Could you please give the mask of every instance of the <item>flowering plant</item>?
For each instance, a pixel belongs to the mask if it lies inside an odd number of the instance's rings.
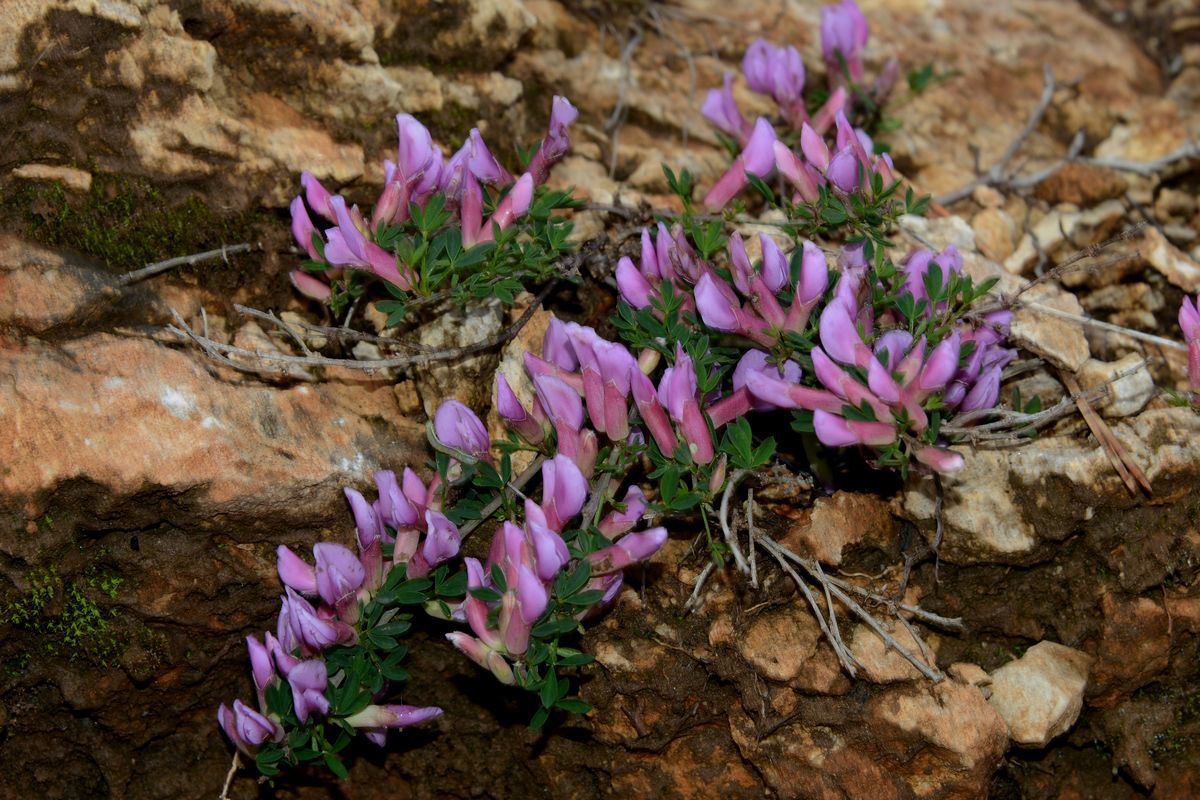
[[[551,169],[569,150],[568,128],[579,113],[564,97],[554,97],[548,133],[523,164],[524,172],[515,178],[489,150],[478,129],[473,129],[459,150],[446,160],[425,126],[409,114],[397,114],[399,141],[396,161],[384,161],[384,187],[369,217],[341,196],[332,194],[308,171],[300,176],[304,193],[291,202],[293,236],[309,257],[302,270],[291,272],[292,284],[304,295],[329,304],[335,314],[366,291],[365,277],[375,278],[390,295],[378,304],[392,327],[403,319],[410,299],[415,296],[429,297],[446,287],[457,302],[494,295],[509,303],[526,284],[545,280],[554,273],[554,261],[569,249],[570,222],[552,213],[575,205],[568,192],[545,190],[544,185]],[[308,211],[333,225],[319,231]]]

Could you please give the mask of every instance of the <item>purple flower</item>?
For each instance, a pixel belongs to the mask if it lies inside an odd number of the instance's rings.
[[[466,165],[473,175],[483,184],[498,186],[508,185],[514,181],[514,177],[500,164],[488,148],[477,128],[472,128],[464,146],[467,150]]]
[[[679,444],[671,423],[650,379],[639,370],[631,376],[631,388],[639,413],[660,451],[667,457],[671,457]]]
[[[803,92],[805,80],[805,69],[800,53],[792,46],[776,47],[760,37],[749,46],[743,59],[743,71],[751,88],[758,93],[772,96],[791,125],[798,126],[806,120]]]
[[[321,542],[314,545],[313,550],[316,563],[316,580],[317,592],[325,603],[335,608],[345,617],[350,608],[356,604],[356,593],[363,583],[365,575],[363,566],[356,555],[348,548],[337,543]]]
[[[218,721],[228,737],[240,750],[250,755],[267,740],[278,741],[283,738],[283,730],[268,718],[243,704],[240,700],[234,700],[232,713],[223,703],[218,710]]]
[[[287,586],[297,591],[311,595],[317,592],[316,574],[314,568],[308,564],[285,545],[280,545],[277,549],[277,569],[281,582]]]
[[[529,166],[529,172],[532,176],[534,183],[539,185],[545,182],[553,165],[564,157],[570,146],[568,135],[568,128],[578,116],[578,111],[565,97],[555,96],[552,101],[552,106],[547,135],[543,139]]]
[[[543,339],[542,352],[543,358],[563,370],[569,372],[575,371],[579,366],[579,362],[565,324],[556,317],[551,317],[546,333]]]
[[[264,704],[264,692],[266,687],[276,676],[274,665],[269,650],[255,636],[247,636],[246,641],[252,667],[252,674],[260,706]]]
[[[435,412],[434,429],[440,442],[450,447],[463,452],[479,460],[489,461],[490,438],[484,425],[477,415],[466,406],[457,400],[445,400]]]
[[[591,554],[587,557],[592,566],[592,575],[603,575],[620,570],[631,564],[647,560],[657,552],[667,540],[667,530],[663,527],[657,527],[638,533],[629,533],[612,545]]]
[[[496,377],[496,392],[495,407],[497,412],[507,426],[518,433],[523,439],[532,444],[540,443],[545,438],[545,432],[541,424],[531,416],[509,385],[503,373],[498,371]]]
[[[559,453],[554,458],[546,460],[542,465],[543,493],[541,507],[545,514],[548,527],[555,531],[562,531],[566,522],[578,514],[585,504],[589,488],[587,482],[579,468],[573,460]]]
[[[697,310],[705,325],[718,331],[735,332],[740,329],[741,314],[737,303],[719,290],[717,282],[710,273],[706,272],[695,287],[694,293]]]
[[[765,179],[775,169],[775,132],[765,117],[759,117],[743,149],[730,168],[709,191],[704,199],[704,205],[710,210],[716,211],[725,207],[748,183],[748,174]],[[660,257],[660,269],[662,265]]]
[[[328,713],[329,703],[324,694],[327,683],[327,671],[325,663],[320,660],[306,660],[300,662],[289,671],[288,680],[292,690],[295,713],[301,722],[306,722],[311,712],[323,715]]]
[[[531,174],[527,171],[516,182],[497,206],[489,220],[482,226],[476,239],[468,243],[464,236],[464,244],[493,241],[495,229],[503,230],[527,213],[532,203],[534,184]]]
[[[777,293],[789,283],[789,267],[787,258],[772,238],[765,234],[760,234],[760,242],[762,254],[762,278],[764,283],[773,293]]]
[[[345,719],[346,723],[356,728],[364,729],[381,728],[403,728],[418,725],[439,717],[443,714],[442,709],[435,707],[418,707],[406,705],[368,705],[365,709]]]
[[[646,497],[642,490],[636,485],[631,485],[627,490],[622,502],[624,510],[613,510],[600,521],[598,528],[610,540],[619,535],[632,530],[645,513],[648,506]]]
[[[723,78],[723,89],[710,89],[701,108],[701,112],[714,126],[740,143],[744,143],[751,128],[741,113],[732,94],[732,73],[726,72]]]
[[[330,221],[336,221],[335,214],[331,205],[331,194],[312,173],[306,171],[301,173],[301,182],[308,204],[317,214]]]
[[[306,210],[303,198],[297,196],[291,203],[290,208],[292,220],[291,229],[295,240],[307,253],[312,260],[319,262],[323,260],[314,245],[313,236],[316,230]]]
[[[918,449],[915,454],[918,461],[938,472],[946,473],[956,471],[963,466],[964,460],[961,454],[942,448],[929,446]]]
[[[414,554],[408,563],[407,574],[410,578],[423,577],[440,564],[457,555],[461,544],[461,535],[456,525],[442,513],[429,508],[425,513],[426,532],[422,548]]]
[[[331,265],[366,270],[404,290],[411,288],[411,281],[398,270],[395,257],[367,239],[355,220],[357,209],[347,210],[344,198],[335,195],[329,202],[336,216],[337,226],[326,231],[327,244],[325,250],[325,258]]]
[[[289,273],[289,277],[294,287],[305,296],[321,302],[327,302],[332,294],[329,284],[302,270],[294,270]]]
[[[356,641],[357,637],[353,629],[339,621],[323,619],[309,603],[288,587],[283,601],[285,608],[281,613],[281,620],[285,615],[289,621],[294,639],[300,643],[301,649],[310,652],[318,652],[337,644],[348,644]]]
[[[796,361],[788,360],[782,365],[782,369],[768,362],[769,354],[757,349],[750,349],[742,356],[734,370],[732,380],[735,391],[747,386],[747,377],[750,372],[757,372],[790,384],[798,384],[802,376],[802,369]],[[755,396],[751,403],[755,411],[766,411],[776,409],[780,407],[769,401]]]
[[[1190,298],[1185,296],[1179,311],[1178,320],[1189,348],[1188,374],[1189,384],[1192,389],[1200,389],[1200,309]]]
[[[616,272],[616,280],[619,291],[623,300],[635,309],[645,308],[651,306],[651,298],[655,296],[655,290],[633,263],[629,257],[623,256],[619,260]]]
[[[868,24],[863,14],[853,0],[843,0],[839,5],[822,8],[821,23],[822,53],[833,84],[838,82],[843,74],[838,55],[845,60],[851,81],[860,81],[863,75],[862,52],[865,48],[869,34]]]
[[[412,116],[402,113],[396,116],[398,131],[398,146],[396,168],[401,181],[408,187],[410,198],[415,202],[422,203],[439,185],[442,162],[442,153],[433,143],[428,129]]]

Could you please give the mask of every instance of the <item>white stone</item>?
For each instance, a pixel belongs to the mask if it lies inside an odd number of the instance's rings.
[[[1086,653],[1053,642],[1043,641],[1030,648],[1023,657],[999,668],[992,673],[991,695],[988,700],[1008,726],[1011,740],[1022,746],[1041,747],[1068,730],[1075,722],[1081,710],[1090,667],[1094,659]]]

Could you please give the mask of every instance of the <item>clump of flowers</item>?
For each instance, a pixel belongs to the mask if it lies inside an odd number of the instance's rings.
[[[864,69],[863,56],[869,36],[867,21],[854,0],[843,0],[840,4],[823,8],[821,16],[821,46],[826,72],[827,94],[816,104],[814,113],[808,113],[820,91],[810,91],[806,97],[806,70],[801,53],[793,46],[778,46],[762,38],[756,39],[747,49],[742,61],[742,74],[751,90],[771,98],[778,106],[780,118],[787,127],[798,133],[806,124],[820,136],[827,132],[838,113],[852,113],[855,102],[876,108],[891,90],[897,75],[897,62],[890,58],[872,86],[863,87]],[[746,120],[733,96],[732,87],[734,74],[726,72],[722,88],[709,90],[701,109],[710,122],[733,142],[745,146],[754,126]]]
[[[538,693],[543,705],[532,724],[542,725],[552,709],[582,712],[589,706],[573,696],[559,670],[587,663],[591,658],[560,641],[613,601],[622,584],[622,569],[651,557],[666,542],[666,528],[637,529],[649,503],[636,485],[616,502],[609,480],[589,483],[595,474],[637,457],[645,438],[630,427],[630,392],[649,381],[623,346],[602,340],[591,329],[557,323],[547,341],[547,360],[529,356],[530,370],[539,391],[529,413],[501,379],[500,410],[515,431],[497,460],[484,425],[470,409],[454,400],[441,404],[431,425],[431,440],[438,453],[437,472],[428,484],[411,469],[376,473],[377,499],[370,501],[353,488],[345,490],[357,529],[357,552],[331,541],[315,544],[311,564],[283,545],[278,549],[278,571],[285,590],[275,632],[248,638],[258,709],[238,701],[217,711],[220,724],[239,749],[254,756],[263,775],[276,775],[281,765],[320,760],[341,776],[346,770],[337,755],[358,732],[382,747],[387,731],[440,717],[441,709],[383,703],[408,676],[401,663],[406,651],[400,643],[418,609],[435,619],[468,626],[445,635],[458,649],[502,682]],[[651,433],[674,449],[676,429],[701,460],[711,459],[713,446],[700,410],[694,375],[681,362],[645,400]],[[464,520],[480,519],[485,498],[500,499],[504,519],[495,531],[487,559],[465,558],[456,573]],[[512,502],[512,451],[534,448],[541,456],[541,501]]]
[[[542,188],[552,168],[569,150],[568,130],[579,113],[564,97],[554,97],[548,131],[517,178],[490,151],[477,128],[472,130],[463,145],[447,160],[425,126],[409,114],[396,115],[399,138],[396,161],[384,161],[384,187],[369,216],[342,196],[332,194],[308,171],[301,175],[302,194],[291,203],[293,237],[309,256],[305,269],[291,272],[292,282],[301,293],[339,309],[351,298],[363,295],[362,277],[378,278],[391,297],[380,306],[398,322],[403,316],[404,300],[413,295],[429,295],[449,282],[461,297],[496,295],[509,298],[527,282],[545,279],[551,272],[554,259],[566,249],[570,223],[551,215],[554,210],[572,206],[569,196]],[[516,237],[522,231],[530,236],[532,246],[518,247]],[[309,212],[330,224],[318,229]]]
[[[911,459],[940,472],[956,469],[963,461],[937,439],[941,418],[954,412],[990,408],[997,403],[1001,373],[1017,352],[1002,346],[1012,315],[996,311],[973,321],[967,313],[972,303],[986,293],[994,281],[977,286],[962,272],[962,259],[952,246],[937,254],[915,250],[897,268],[879,250],[872,264],[865,259],[863,245],[842,248],[835,279],[823,250],[806,240],[789,259],[769,236],[760,235],[762,260],[752,265],[741,237],[735,233],[729,241],[727,269],[699,258],[679,227],[671,231],[661,224],[655,237],[643,230],[640,265],[626,256],[617,267],[617,283],[624,304],[620,326],[629,340],[649,346],[664,327],[679,337],[694,337],[705,329],[730,337],[738,354],[725,407],[799,410],[798,429],[812,431],[828,447],[867,446],[877,451],[880,464],[907,468]],[[717,370],[730,370],[734,355],[717,358]]]

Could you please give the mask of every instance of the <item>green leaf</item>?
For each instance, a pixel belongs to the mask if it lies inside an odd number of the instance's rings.
[[[323,755],[325,763],[332,772],[340,779],[344,779],[348,778],[348,772],[344,764],[337,756],[330,752],[325,752]]]
[[[549,708],[552,707],[559,696],[557,678],[554,669],[549,669],[540,690],[539,695],[543,707]]]
[[[567,712],[582,715],[592,711],[592,706],[586,702],[578,698],[561,698],[555,702],[554,706]]]
[[[534,714],[529,723],[529,728],[533,730],[540,730],[545,724],[549,717],[549,710],[543,707],[538,709]]]

